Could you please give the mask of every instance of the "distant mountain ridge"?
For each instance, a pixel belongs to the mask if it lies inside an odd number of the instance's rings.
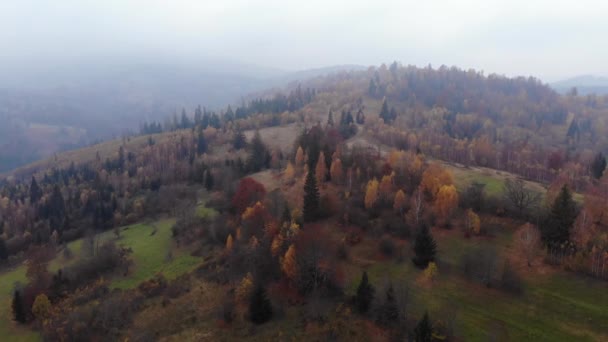
[[[576,87],[579,94],[582,95],[586,95],[594,93],[598,95],[603,95],[608,94],[608,77],[592,75],[582,75],[549,84],[550,86],[560,93],[568,93],[571,89]]]

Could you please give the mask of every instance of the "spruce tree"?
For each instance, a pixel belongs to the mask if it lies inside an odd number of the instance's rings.
[[[333,113],[330,108],[327,124],[329,126],[334,126],[334,122]]]
[[[263,142],[259,133],[259,131],[256,131],[253,138],[251,142],[250,150],[250,154],[247,163],[247,168],[249,172],[258,172],[265,168],[269,167],[271,156],[266,146]]]
[[[207,152],[208,146],[207,142],[201,129],[198,133],[197,144],[197,153],[199,156]]]
[[[543,240],[549,245],[557,245],[566,242],[570,239],[570,232],[576,219],[577,213],[576,206],[571,193],[567,186],[564,185],[560,191],[552,206],[549,216],[545,221],[541,229]]]
[[[12,302],[12,307],[13,317],[16,322],[23,324],[27,322],[26,314],[24,306],[23,298],[22,298],[20,290],[15,290]]]
[[[594,178],[598,179],[602,177],[604,170],[606,169],[607,163],[606,159],[601,152],[597,154],[592,162],[591,167],[592,174]]]
[[[261,324],[265,323],[271,319],[273,314],[272,306],[270,301],[267,296],[267,293],[263,286],[258,285],[254,291],[251,297],[249,305],[249,317],[252,322],[256,324]]]
[[[395,296],[394,291],[392,284],[390,284],[386,291],[386,297],[384,302],[379,309],[378,315],[379,313],[378,319],[379,323],[389,326],[389,325],[393,325],[398,321],[399,317],[399,311]]]
[[[240,130],[238,130],[235,135],[233,143],[233,147],[238,150],[245,148],[247,145],[246,137],[245,137],[244,133]]]
[[[318,189],[315,175],[313,171],[309,169],[309,171],[307,174],[305,183],[304,188],[304,197],[303,214],[303,218],[304,222],[310,222],[314,221],[317,217],[319,208],[319,191]]]
[[[290,223],[292,219],[291,214],[289,208],[290,207],[286,204],[285,204],[282,216],[282,222],[285,223]]]
[[[414,247],[415,257],[412,259],[414,264],[421,269],[425,269],[429,263],[435,260],[436,250],[436,243],[429,229],[424,223],[420,228],[416,236]]]
[[[381,109],[381,111],[379,115],[384,121],[387,124],[391,122],[390,117],[391,119],[391,114],[388,107],[387,101],[388,100],[384,99]]]
[[[414,330],[414,342],[428,342],[432,341],[432,326],[429,318],[426,312],[423,317],[416,326]]]
[[[205,189],[209,191],[213,189],[214,183],[214,178],[212,173],[209,169],[205,171],[204,185]]]
[[[33,204],[37,203],[42,196],[42,192],[34,176],[32,176],[32,178],[30,188],[30,202]]]
[[[364,271],[359,285],[357,291],[355,298],[355,305],[357,309],[360,313],[364,313],[368,312],[374,297],[375,288],[369,283],[367,272]]]
[[[8,250],[4,239],[2,238],[0,238],[0,260],[6,260],[8,257]]]

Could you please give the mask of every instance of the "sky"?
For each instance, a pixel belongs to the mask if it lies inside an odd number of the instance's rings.
[[[608,29],[608,1],[514,0],[501,1],[487,0],[398,0],[348,1],[316,0],[261,0],[257,1],[229,0],[0,0],[0,65],[6,68],[43,68],[62,63],[67,64],[93,60],[127,60],[133,62],[160,59],[172,62],[201,63],[211,60],[227,61],[289,71],[345,64],[376,65],[396,60],[406,65],[456,66],[512,76],[532,75],[548,82],[583,74],[608,75],[608,45],[606,41]]]

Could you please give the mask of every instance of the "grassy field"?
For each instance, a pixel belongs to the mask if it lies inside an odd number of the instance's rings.
[[[495,245],[500,253],[510,253],[512,244],[510,231],[499,232],[493,239],[480,238],[465,239],[457,232],[436,231],[439,260],[439,277],[431,284],[423,280],[422,272],[414,267],[407,256],[403,262],[378,260],[370,265],[363,265],[355,261],[370,258],[370,250],[376,246],[356,246],[352,252],[352,264],[348,266],[350,279],[346,286],[347,293],[354,294],[363,268],[368,270],[371,282],[378,287],[389,280],[394,284],[407,286],[410,291],[411,311],[418,318],[427,310],[434,319],[446,317],[448,312],[456,317],[456,335],[466,341],[486,341],[491,339],[521,341],[608,341],[608,298],[605,294],[608,287],[606,283],[557,270],[541,275],[532,270],[524,273],[524,295],[513,295],[470,282],[461,275],[458,265],[465,250],[476,245],[489,244]],[[412,246],[407,243],[404,247],[408,253]]]
[[[112,287],[125,289],[137,287],[141,282],[161,272],[167,279],[173,279],[180,275],[192,270],[200,264],[201,259],[190,255],[187,251],[175,249],[172,245],[171,230],[174,220],[168,219],[149,224],[137,224],[121,228],[121,236],[116,240],[118,244],[132,249],[131,259],[134,263],[131,273],[127,276],[117,275],[110,279]],[[33,331],[12,324],[10,309],[11,294],[16,282],[26,283],[26,268],[24,264],[20,266],[0,275],[0,301],[3,305],[0,311],[0,341],[39,341],[39,335]],[[60,254],[51,263],[49,267],[52,272],[76,260],[76,257],[66,261]],[[69,247],[75,255],[79,255],[82,244],[82,239],[69,243]],[[103,240],[117,239],[111,230],[98,235]],[[206,209],[205,214],[214,215],[213,211]]]

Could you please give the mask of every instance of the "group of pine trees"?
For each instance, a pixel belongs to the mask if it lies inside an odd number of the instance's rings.
[[[389,327],[397,325],[399,322],[401,313],[398,306],[393,286],[390,283],[386,290],[384,299],[378,306],[376,312],[378,323]],[[365,315],[369,313],[374,302],[375,296],[375,288],[370,282],[366,271],[364,271],[353,299],[353,305],[360,314]],[[427,312],[413,329],[411,336],[413,341],[422,342],[428,342],[432,341],[433,328]]]

